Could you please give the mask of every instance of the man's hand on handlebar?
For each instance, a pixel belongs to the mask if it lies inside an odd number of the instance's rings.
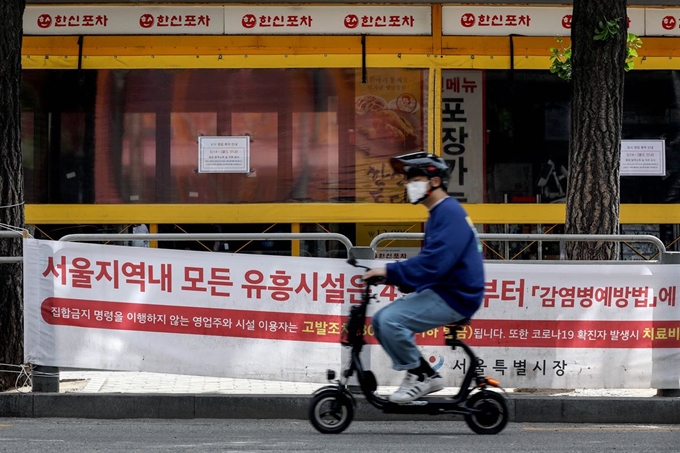
[[[377,283],[384,282],[386,278],[386,268],[378,268],[370,269],[362,275],[362,279],[366,282],[373,281],[371,282]]]

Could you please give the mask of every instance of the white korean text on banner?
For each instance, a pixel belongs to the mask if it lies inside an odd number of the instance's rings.
[[[341,368],[340,338],[348,307],[359,302],[362,286],[361,271],[338,259],[224,254],[30,240],[24,241],[25,291],[25,361],[36,364],[89,369],[130,370],[243,378],[324,382],[325,370]],[[459,385],[470,366],[480,367],[484,374],[498,378],[505,387],[542,388],[680,388],[680,314],[677,303],[677,277],[680,266],[640,263],[621,265],[591,264],[560,264],[540,266],[527,264],[486,263],[486,291],[483,306],[460,336],[477,351],[481,361],[473,365],[463,353],[445,347],[442,328],[415,335],[423,355],[451,386]],[[394,371],[368,326],[366,339],[371,366],[381,385],[398,385],[403,374]],[[392,287],[376,287],[377,301],[370,308],[368,315],[401,295]]]
[[[101,6],[83,5],[73,6],[31,5],[26,8],[23,20],[25,35],[143,35],[147,34],[160,35],[224,35],[224,9],[218,6],[180,6],[176,7],[156,6]]]
[[[328,35],[355,35],[359,34],[378,35],[430,35],[432,30],[431,21],[431,8],[426,5],[381,5],[377,6],[345,5],[311,6],[305,5],[293,6],[255,5],[233,6],[225,6],[225,33],[240,35],[288,35],[305,34]]]
[[[339,364],[341,347],[338,341],[341,325],[341,309],[348,297],[358,298],[361,284],[355,269],[342,260],[323,259],[267,258],[257,255],[238,255],[29,240],[24,245],[25,297],[25,355],[29,362],[64,367],[163,372],[180,374],[302,381],[313,378],[322,379],[329,364]]]
[[[370,6],[345,5],[341,6],[195,6],[100,5],[66,6],[44,5],[28,5],[24,17],[24,33],[28,35],[149,35],[254,35],[428,35],[432,34],[431,11],[430,6],[410,6],[392,5]]]
[[[558,265],[547,265],[486,263],[485,296],[483,306],[460,337],[474,348],[482,362],[472,365],[467,358],[440,346],[443,339],[442,328],[418,335],[423,355],[435,369],[454,374],[457,382],[461,382],[464,374],[470,366],[477,366],[487,375],[497,378],[507,387],[552,388],[680,388],[680,311],[677,304],[677,277],[680,267],[673,265],[636,264],[632,265]],[[373,369],[387,370],[390,362],[385,354],[378,350],[372,350],[371,365]],[[390,378],[398,382],[399,373],[391,372]]]
[[[645,8],[645,35],[650,36],[680,36],[680,8]]]
[[[432,34],[432,8],[428,5],[249,5],[202,6],[130,5],[27,5],[23,20],[24,35],[316,35],[380,35],[411,36]],[[571,34],[572,8],[568,6],[529,6],[523,5],[481,6],[471,5],[443,5],[441,21],[442,34],[446,36],[465,35],[490,36],[567,36]],[[628,31],[639,36],[680,36],[680,7],[628,7]]]
[[[507,36],[513,34],[525,36],[569,36],[571,32],[572,12],[572,7],[534,6],[517,5],[501,6],[478,6],[474,5],[460,6],[449,6],[445,5],[442,9],[442,35],[454,35]],[[628,20],[628,32],[641,36],[645,35],[645,8],[627,8]]]
[[[480,203],[484,202],[485,158],[484,72],[480,70],[443,70],[442,75],[442,156],[447,162],[451,171],[448,189],[448,193],[462,202],[471,203]]]

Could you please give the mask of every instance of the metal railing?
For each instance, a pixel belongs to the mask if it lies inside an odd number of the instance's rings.
[[[180,233],[136,234],[124,233],[126,234],[73,234],[62,237],[59,241],[72,242],[90,242],[127,240],[146,241],[202,241],[231,240],[332,240],[341,242],[346,248],[348,254],[353,245],[349,238],[337,233]],[[59,391],[59,379],[60,373],[58,367],[47,367],[36,364],[35,369],[41,372],[33,376],[33,391],[47,392],[54,393]],[[17,258],[21,262],[22,257]]]
[[[529,242],[533,241],[541,243],[544,242],[564,242],[573,241],[596,242],[614,241],[617,242],[635,242],[650,243],[657,247],[659,251],[659,256],[662,257],[667,253],[665,245],[659,238],[649,235],[588,235],[566,234],[509,234],[483,233],[479,235],[480,241],[498,241]],[[408,233],[395,232],[391,233],[383,233],[378,235],[371,241],[370,246],[375,251],[378,244],[387,240],[401,239],[412,240],[422,240],[424,237],[424,233]],[[615,262],[626,262],[617,259]],[[579,263],[584,263],[584,261],[579,261]],[[540,260],[531,260],[534,261],[544,261]]]
[[[98,242],[103,241],[138,240],[147,241],[185,241],[246,240],[283,240],[287,241],[302,240],[332,240],[341,242],[347,248],[348,256],[351,249],[364,249],[367,259],[372,253],[374,257],[378,243],[393,239],[420,240],[424,239],[424,233],[381,233],[372,240],[369,247],[354,247],[350,239],[343,235],[336,233],[193,233],[139,234],[73,234],[62,237],[60,241]],[[646,235],[596,235],[536,234],[479,234],[480,240],[485,241],[534,241],[541,242],[591,241],[645,242],[653,244],[659,251],[659,255],[664,262],[664,256],[674,254],[666,252],[666,248],[661,240],[654,236]],[[59,368],[36,365],[36,370],[41,372],[34,376],[33,386],[35,391],[57,392],[59,388]],[[5,237],[16,238],[24,238],[24,232],[0,231],[0,239]],[[7,262],[21,262],[23,257],[0,257],[0,263]],[[670,264],[675,257],[680,263],[680,253],[667,259]],[[546,261],[534,260],[542,263]],[[622,264],[626,261],[617,261]]]
[[[62,237],[59,241],[80,242],[89,242],[131,240],[175,241],[250,240],[334,240],[342,243],[348,252],[354,246],[349,238],[339,233],[195,233],[121,234],[98,234],[72,234]],[[507,241],[520,242],[524,241],[549,242],[584,241],[596,242],[601,241],[634,242],[650,243],[657,248],[661,257],[667,253],[665,245],[659,238],[649,235],[581,235],[559,234],[511,234],[483,233],[478,235],[481,241]],[[378,244],[387,240],[401,239],[412,240],[420,240],[424,239],[424,233],[389,232],[377,235],[370,243],[370,249],[376,250]],[[23,232],[0,231],[0,237],[23,238]],[[22,261],[22,256],[17,257],[0,257],[0,263],[16,263]]]
[[[204,241],[227,240],[274,240],[272,241],[283,240],[287,241],[296,240],[332,240],[341,242],[346,248],[348,252],[354,246],[348,237],[338,233],[168,233],[146,234],[133,234],[129,233],[119,234],[98,234],[72,234],[61,237],[60,241],[77,242],[87,242],[110,241],[128,240],[143,241],[147,240],[156,241]]]
[[[4,230],[0,232],[0,239],[7,238],[13,238],[24,239],[24,232],[18,231],[8,231]],[[4,256],[0,256],[0,264],[20,263],[23,262],[23,256],[12,256],[8,257]]]

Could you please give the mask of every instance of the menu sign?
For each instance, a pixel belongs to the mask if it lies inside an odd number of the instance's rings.
[[[471,203],[482,203],[484,199],[485,162],[484,93],[484,81],[483,72],[479,70],[444,70],[442,76],[442,102],[441,106],[442,126],[442,156],[446,161],[451,171],[447,193],[462,202]]]

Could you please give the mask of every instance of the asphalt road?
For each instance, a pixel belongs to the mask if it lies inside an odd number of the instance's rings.
[[[219,420],[209,419],[175,420],[138,419],[134,420],[50,419],[5,418],[0,420],[0,452],[55,452],[83,453],[134,452],[348,452],[374,453],[453,452],[459,453],[566,452],[592,453],[613,452],[680,452],[680,425],[510,424],[500,435],[480,436],[471,432],[463,422],[368,422],[354,421],[344,433],[337,435],[322,435],[305,420]]]

